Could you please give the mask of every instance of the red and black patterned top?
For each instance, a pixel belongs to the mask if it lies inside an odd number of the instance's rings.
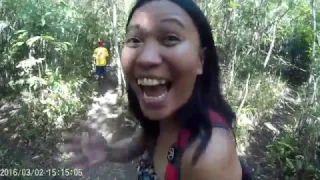
[[[169,149],[167,157],[168,161],[167,168],[166,166],[165,180],[181,180],[180,171],[181,158],[183,153],[187,146],[190,139],[191,133],[187,128],[181,131],[175,144]],[[138,174],[138,180],[158,180],[157,176],[154,170],[153,162],[147,151],[142,157],[139,162],[137,166]],[[228,130],[232,129],[218,113],[211,111],[210,113],[210,117],[212,121],[212,126],[214,127],[223,128]],[[252,179],[249,173],[248,168],[244,165],[243,161],[240,160],[242,168],[242,180],[250,180]]]

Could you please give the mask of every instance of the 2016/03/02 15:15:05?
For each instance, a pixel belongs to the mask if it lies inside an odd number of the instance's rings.
[[[46,169],[38,168],[27,168],[23,169],[9,168],[2,169],[1,167],[0,172],[0,177],[5,176],[3,177],[17,176],[21,176],[32,177],[36,176],[40,177],[47,176],[82,176],[83,174],[81,169],[55,168]]]

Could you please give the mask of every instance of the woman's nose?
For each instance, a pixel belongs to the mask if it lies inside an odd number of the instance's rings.
[[[155,43],[148,43],[150,44],[145,44],[145,46],[142,50],[138,58],[137,59],[137,64],[142,67],[144,68],[148,68],[160,65],[162,62],[162,58],[161,58],[159,50],[160,50],[159,46]]]

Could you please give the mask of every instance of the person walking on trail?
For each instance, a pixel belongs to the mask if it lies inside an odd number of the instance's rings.
[[[95,58],[96,72],[96,78],[98,79],[102,79],[104,78],[107,64],[107,61],[109,57],[109,53],[106,47],[105,46],[105,42],[103,41],[99,41],[98,43],[99,47],[94,50],[94,52],[93,57]]]
[[[85,173],[90,168],[106,162],[127,162],[142,156],[138,164],[138,177],[129,179],[150,180],[244,180],[251,179],[247,168],[237,155],[236,143],[233,131],[233,123],[237,116],[224,98],[220,89],[220,72],[219,61],[210,24],[202,11],[193,0],[137,0],[129,16],[126,27],[125,42],[121,56],[121,61],[128,83],[127,88],[129,109],[139,122],[142,128],[137,129],[133,136],[113,144],[108,143],[99,132],[89,126],[85,121],[81,121],[81,126],[88,132],[88,136],[74,136],[70,135],[64,136],[64,150],[75,154],[67,164],[74,167],[83,169]]]

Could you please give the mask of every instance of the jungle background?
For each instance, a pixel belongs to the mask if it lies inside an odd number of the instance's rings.
[[[98,128],[109,141],[113,142],[130,135],[138,125],[132,116],[127,111],[127,103],[124,78],[121,69],[119,55],[123,42],[127,17],[134,0],[128,0],[15,0],[0,0],[0,157],[0,168],[58,168],[68,155],[59,153],[58,144],[62,141],[60,132],[72,129],[76,134],[82,131],[78,129],[77,120],[84,119],[91,122],[94,127]],[[300,179],[320,179],[320,148],[319,140],[320,118],[320,1],[310,0],[198,0],[197,2],[210,21],[221,62],[222,72],[223,92],[237,114],[237,125],[236,132],[239,154],[248,164],[256,179],[279,179],[283,180]],[[107,41],[111,57],[112,70],[108,72],[108,79],[101,85],[93,78],[94,70],[92,54],[97,45],[99,38]],[[136,179],[135,166],[134,162],[126,164],[107,163],[101,168],[92,170],[90,178],[111,180]],[[79,177],[0,177],[4,179],[79,179]]]

